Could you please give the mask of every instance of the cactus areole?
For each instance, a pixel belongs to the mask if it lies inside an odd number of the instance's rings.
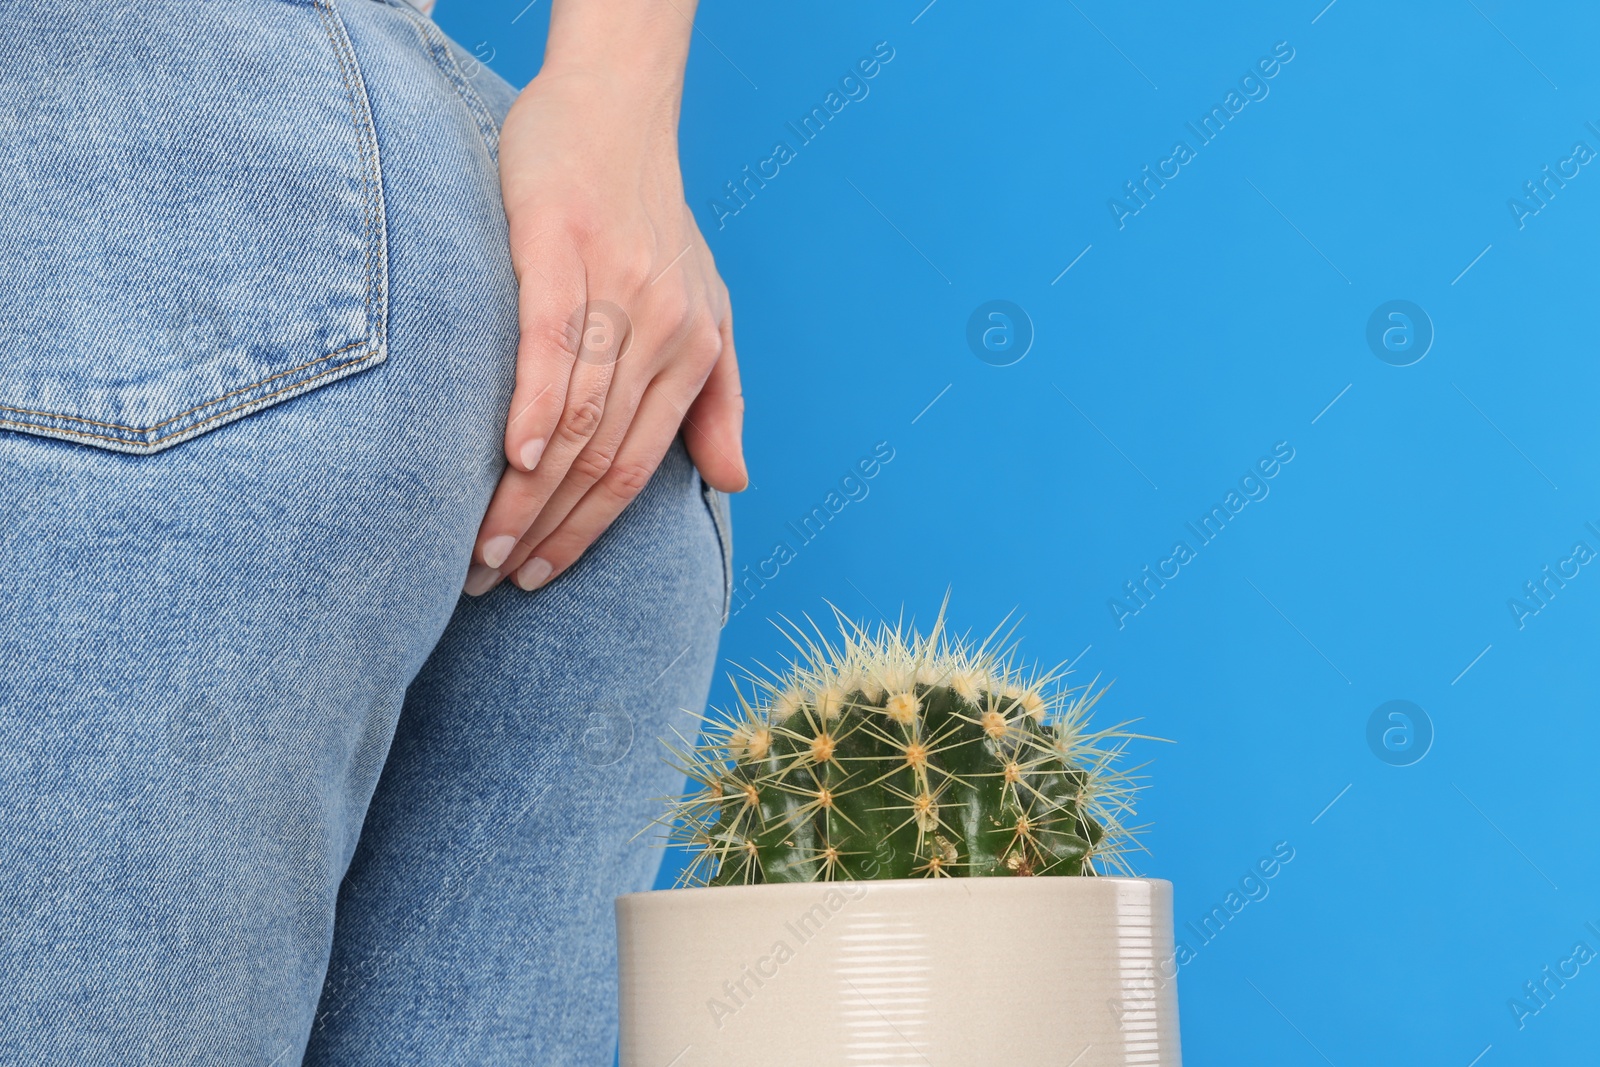
[[[874,632],[842,618],[838,639],[791,625],[783,628],[798,653],[783,669],[749,676],[733,709],[710,712],[698,742],[668,745],[692,786],[660,819],[668,839],[691,853],[680,887],[928,877],[1024,877],[1126,873],[1135,779],[1114,766],[1132,735],[1120,727],[1091,733],[1087,714],[1105,690],[1067,685],[1061,667],[1037,676],[1015,666],[1015,645],[995,648],[996,636],[976,646],[945,633],[943,610],[929,635],[885,625]]]

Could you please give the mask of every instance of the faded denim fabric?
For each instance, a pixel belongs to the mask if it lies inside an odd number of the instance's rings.
[[[497,129],[516,94],[402,0],[149,0],[113,6],[14,0],[0,11],[0,675],[0,1063],[55,1065],[590,1064],[609,1062],[614,1036],[612,896],[649,886],[659,854],[635,833],[680,779],[658,759],[657,735],[694,728],[728,606],[727,509],[676,444],[645,491],[576,567],[534,595],[506,585],[480,600],[459,595],[478,523],[503,467],[502,434],[514,376],[516,294],[497,177]]]

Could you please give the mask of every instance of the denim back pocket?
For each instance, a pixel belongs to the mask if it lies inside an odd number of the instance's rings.
[[[0,365],[0,427],[131,453],[152,453],[372,366],[385,359],[387,253],[377,143],[362,77],[335,0],[149,0],[111,6],[28,2],[0,7]]]

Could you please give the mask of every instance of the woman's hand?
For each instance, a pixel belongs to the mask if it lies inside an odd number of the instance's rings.
[[[509,463],[482,522],[464,592],[478,596],[509,575],[522,589],[536,589],[569,567],[647,483],[681,426],[690,455],[708,485],[733,493],[748,484],[741,445],[743,411],[727,290],[684,199],[675,141],[681,80],[693,8],[683,0],[620,4],[613,0],[557,0],[544,67],[513,104],[500,135],[500,171],[519,295],[520,338],[516,382],[504,440]]]

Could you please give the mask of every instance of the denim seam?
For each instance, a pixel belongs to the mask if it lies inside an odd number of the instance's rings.
[[[76,416],[45,412],[0,405],[0,411],[58,419],[111,429],[123,430],[142,435],[147,434],[229,398],[326,361],[350,349],[364,346],[368,342],[364,339],[311,361],[223,395],[148,427],[136,427],[93,420]]]
[[[500,127],[461,69],[448,45],[441,40],[437,25],[404,0],[387,0],[405,14],[437,67],[473,115],[484,146],[491,160],[498,165]]]
[[[731,525],[727,512],[726,496],[710,485],[696,472],[701,484],[701,495],[710,515],[717,538],[723,574],[723,593],[720,625],[725,626],[730,616],[733,584]]]
[[[96,434],[67,427],[13,419],[0,419],[0,424],[59,438],[107,441],[122,445],[126,451],[149,453],[158,445],[197,435],[203,427],[229,415],[257,409],[270,399],[302,390],[341,371],[348,373],[386,359],[386,250],[384,246],[382,189],[376,137],[360,73],[334,0],[313,0],[346,92],[360,158],[362,189],[366,334],[364,338],[318,358],[218,396],[149,427],[133,427],[70,415],[0,405],[0,410],[50,420],[74,422],[127,432],[135,437]],[[370,346],[371,351],[357,359],[349,360],[282,388],[213,414],[172,433],[146,440],[150,433],[231,398],[318,365],[351,349]]]

